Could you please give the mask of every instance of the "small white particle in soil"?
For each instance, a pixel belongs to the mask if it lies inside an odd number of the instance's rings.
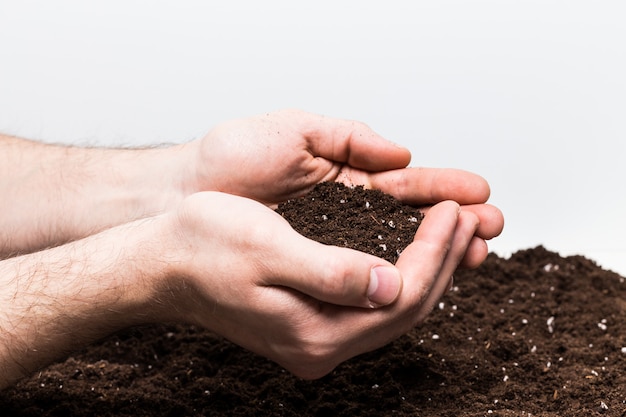
[[[369,202],[367,200],[365,205],[368,210],[371,206]]]
[[[547,324],[549,333],[553,333],[554,329],[553,325],[556,317],[552,316],[547,319],[546,324]]]
[[[384,251],[388,250],[387,249],[387,248],[386,244],[380,244],[379,247],[381,247],[383,250]]]
[[[433,334],[432,337],[433,340],[437,340],[441,337],[437,334]]]
[[[408,219],[411,222],[415,223],[419,220],[415,217],[413,216]]]
[[[522,324],[528,324],[528,320],[526,319],[522,319]]]
[[[438,305],[439,309],[442,310],[443,310],[445,306],[444,302],[440,302]]]
[[[395,224],[391,219],[388,223],[388,226],[393,229],[395,229]]]
[[[626,347],[622,347],[621,349],[621,353],[624,354],[626,354]]]
[[[560,270],[558,265],[554,265],[550,263],[546,264],[543,268],[545,272],[551,272]]]
[[[328,216],[326,215],[322,215],[322,219],[325,221],[328,220]]]
[[[376,389],[380,387],[379,386],[378,384],[374,384],[373,386],[372,384],[372,389]]]
[[[607,329],[607,325],[603,323],[597,323],[597,325],[601,330],[606,331]]]

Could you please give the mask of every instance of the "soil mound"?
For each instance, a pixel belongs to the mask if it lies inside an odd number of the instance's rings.
[[[189,326],[162,325],[128,329],[87,348],[0,393],[0,416],[172,416],[176,415],[297,416],[626,416],[626,285],[623,278],[580,256],[564,258],[541,247],[517,252],[507,260],[491,254],[479,269],[457,271],[453,290],[444,297],[425,323],[387,346],[344,363],[326,377],[315,381],[301,381],[266,359],[257,356],[205,330]],[[422,217],[414,210],[380,193],[326,183],[306,197],[283,204],[278,209],[301,233],[329,244],[349,246],[394,260],[413,235]]]

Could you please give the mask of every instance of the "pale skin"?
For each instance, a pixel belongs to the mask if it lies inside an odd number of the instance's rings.
[[[154,322],[178,322],[198,324],[274,361],[302,378],[319,378],[347,359],[387,344],[421,322],[451,285],[451,277],[458,266],[475,267],[487,257],[486,240],[498,235],[504,226],[501,211],[486,203],[489,196],[488,182],[473,173],[448,169],[406,168],[411,160],[408,150],[388,142],[361,123],[324,117],[291,109],[218,125],[203,138],[181,145],[145,150],[89,149],[46,145],[0,135],[0,258],[0,310],[0,388],[4,388],[75,349],[125,327]],[[415,237],[394,266],[377,257],[349,249],[323,245],[300,236],[271,208],[281,201],[302,195],[320,181],[335,180],[383,190],[408,203],[429,207]]]

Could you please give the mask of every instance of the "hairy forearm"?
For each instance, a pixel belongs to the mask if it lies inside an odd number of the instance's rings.
[[[47,250],[8,259],[0,262],[0,390],[25,376],[70,352],[121,328],[154,320],[155,306],[159,305],[159,292],[169,267],[160,248],[164,239],[158,230],[158,217],[119,226],[81,240]]]
[[[87,148],[51,145],[0,135],[0,233],[0,259],[57,245],[81,238],[116,225],[164,212],[175,205],[186,195],[194,191],[190,187],[189,145],[180,145],[163,148],[143,149],[121,149]]]

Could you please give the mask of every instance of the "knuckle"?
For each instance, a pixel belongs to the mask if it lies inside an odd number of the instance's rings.
[[[341,298],[352,295],[354,283],[354,281],[351,277],[351,274],[343,262],[335,258],[327,258],[327,261],[323,267],[320,276],[320,287],[325,294],[331,294]]]

